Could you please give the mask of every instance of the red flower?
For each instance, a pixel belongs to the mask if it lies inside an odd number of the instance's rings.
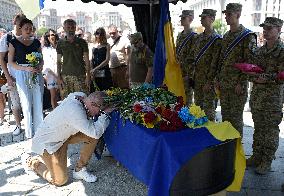
[[[149,112],[144,115],[144,119],[145,123],[151,123],[156,119],[156,115],[151,111]]]
[[[141,111],[142,110],[142,106],[139,104],[135,104],[133,107],[134,112],[138,112],[137,113]]]
[[[156,107],[155,110],[158,114],[162,114],[162,110],[163,112],[162,107],[158,106],[160,107]]]
[[[184,105],[183,97],[182,96],[178,96],[177,98],[177,102],[182,105]]]
[[[172,111],[171,110],[167,108],[167,109],[164,110],[161,115],[162,115],[162,117],[168,120],[169,120],[172,113]]]
[[[184,127],[184,125],[181,119],[180,118],[176,118],[173,122],[173,126],[174,125],[176,129],[180,129]]]
[[[183,104],[179,103],[175,106],[174,110],[177,112],[180,111],[183,106]]]
[[[176,129],[171,122],[163,121],[160,123],[160,125],[159,129],[162,131],[172,132],[177,130]]]

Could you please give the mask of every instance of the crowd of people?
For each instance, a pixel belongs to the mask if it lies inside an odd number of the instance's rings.
[[[86,32],[76,26],[76,22],[72,19],[64,20],[62,32],[59,34],[51,28],[45,33],[40,41],[34,37],[33,23],[22,14],[18,14],[14,19],[14,30],[7,33],[1,30],[0,52],[1,56],[0,62],[7,81],[8,90],[16,123],[16,128],[12,133],[17,136],[21,131],[21,110],[24,116],[25,134],[26,138],[32,139],[32,150],[41,156],[32,157],[28,155],[24,159],[28,167],[51,183],[60,186],[66,183],[67,179],[66,154],[68,144],[82,142],[86,144],[82,149],[80,158],[73,173],[73,177],[91,182],[96,181],[96,177],[86,171],[85,167],[101,136],[109,123],[109,114],[114,108],[104,104],[104,91],[111,87],[130,88],[135,88],[145,83],[151,83],[153,76],[153,53],[143,41],[143,35],[139,32],[132,34],[127,37],[121,35],[116,26],[112,25],[106,30],[99,27],[94,33]],[[203,109],[210,120],[215,121],[216,97],[220,99],[222,119],[228,121],[243,135],[243,112],[248,94],[248,82],[253,83],[250,101],[251,110],[255,129],[253,137],[253,154],[247,161],[247,166],[254,167],[257,174],[265,174],[269,171],[279,143],[279,125],[282,119],[283,93],[283,82],[276,77],[277,73],[284,71],[284,45],[280,38],[281,29],[283,25],[283,20],[273,17],[267,17],[262,24],[264,43],[259,45],[256,34],[239,23],[243,5],[236,3],[228,3],[224,12],[226,21],[231,29],[222,36],[213,29],[213,24],[216,14],[216,10],[205,8],[199,18],[205,31],[197,35],[190,26],[194,18],[194,10],[183,10],[180,16],[184,30],[178,35],[176,43],[176,51],[177,59],[180,64],[187,98],[186,103],[190,104],[194,102]],[[249,63],[258,65],[265,71],[261,74],[255,72],[246,74],[233,67],[237,63]],[[50,99],[53,110],[44,120],[43,115],[43,96],[44,85],[50,92]],[[42,54],[38,61],[37,66],[32,66],[26,56],[33,53]],[[0,118],[2,123],[4,116],[5,98],[0,92]],[[64,101],[58,105],[59,98]],[[62,114],[69,113],[67,118]]]
[[[93,35],[88,32],[84,33],[82,29],[77,27],[75,20],[67,19],[63,24],[63,31],[59,35],[54,29],[48,29],[40,39],[36,37],[32,21],[26,18],[25,14],[17,14],[14,19],[14,29],[10,33],[1,28],[0,52],[1,56],[0,61],[3,72],[2,77],[4,81],[1,88],[0,113],[1,123],[3,124],[6,101],[5,93],[7,93],[16,123],[16,127],[12,134],[17,135],[22,132],[21,121],[23,116],[25,137],[31,142],[31,150],[39,155],[32,157],[29,149],[22,155],[23,163],[27,170],[31,169],[51,183],[60,186],[67,182],[67,144],[82,142],[86,144],[82,149],[80,158],[73,174],[74,178],[92,182],[96,181],[96,177],[86,170],[86,166],[101,136],[109,123],[109,114],[114,108],[104,104],[105,95],[102,91],[114,87],[127,88],[145,83],[150,83],[152,79],[152,63],[153,53],[143,41],[142,33],[135,33],[129,37],[123,37],[116,26],[111,25],[107,31],[103,28],[98,28]],[[49,90],[51,106],[53,111],[45,118],[43,118],[43,96],[44,88]],[[59,100],[63,100],[61,104],[57,105]],[[66,111],[69,115],[66,119]]]

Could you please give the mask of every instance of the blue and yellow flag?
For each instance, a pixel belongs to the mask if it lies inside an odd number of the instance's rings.
[[[173,92],[176,96],[183,96],[184,100],[186,100],[184,88],[182,75],[180,66],[177,62],[176,58],[174,41],[173,37],[172,26],[170,20],[169,5],[168,0],[160,0],[160,10],[161,8],[159,27],[157,35],[157,39],[156,44],[154,60],[154,71],[153,78],[155,86],[158,87],[164,84],[168,85],[167,86],[169,91]]]
[[[28,19],[32,20],[39,14],[41,9],[43,9],[45,0],[15,0],[16,2],[19,6]]]

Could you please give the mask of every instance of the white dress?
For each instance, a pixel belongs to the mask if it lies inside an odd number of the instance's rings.
[[[57,75],[57,54],[56,49],[51,46],[49,47],[43,47],[42,51],[44,63],[43,68],[43,73],[45,76],[47,84],[47,88],[50,89],[54,88],[58,88],[56,77],[52,74],[50,73],[51,71]]]

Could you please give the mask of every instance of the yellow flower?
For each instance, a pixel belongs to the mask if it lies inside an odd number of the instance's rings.
[[[106,93],[108,96],[112,96],[114,92],[111,90],[106,90]]]
[[[26,58],[29,62],[32,57],[32,54],[28,54],[27,53]]]
[[[145,123],[144,116],[146,114],[141,114],[141,115],[143,122],[142,124],[146,127],[149,128],[154,128],[155,121],[154,121],[151,123]]]
[[[36,62],[37,60],[35,55],[31,54],[27,54],[26,57],[26,58],[29,62],[30,63]]]
[[[191,104],[190,108],[189,109],[190,113],[197,118],[201,118],[201,117],[205,116],[205,112],[200,108],[201,107],[194,104]]]

